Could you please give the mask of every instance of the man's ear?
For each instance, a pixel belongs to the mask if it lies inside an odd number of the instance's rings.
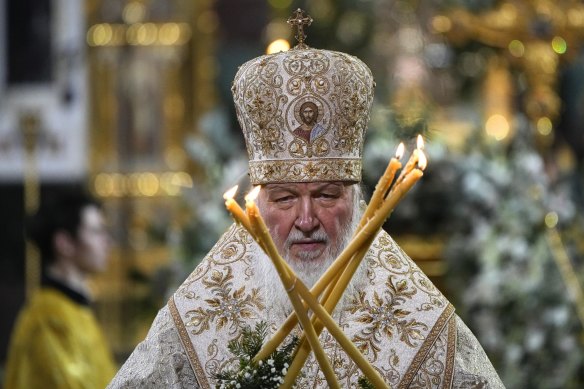
[[[55,255],[58,256],[70,257],[74,255],[76,249],[76,245],[74,240],[69,233],[63,230],[58,230],[55,234],[53,238],[53,243],[55,251]]]

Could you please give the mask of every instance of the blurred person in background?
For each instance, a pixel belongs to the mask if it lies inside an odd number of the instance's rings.
[[[116,368],[113,357],[90,306],[91,296],[88,284],[88,276],[106,270],[110,244],[110,239],[101,205],[87,193],[77,190],[61,194],[46,202],[32,219],[27,222],[28,234],[40,250],[42,261],[42,277],[41,286],[32,296],[20,313],[11,337],[6,366],[5,385],[6,389],[29,388],[103,388],[114,375]]]

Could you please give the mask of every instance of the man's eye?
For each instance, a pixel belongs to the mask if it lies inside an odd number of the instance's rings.
[[[320,195],[321,198],[326,199],[335,199],[339,197],[336,194],[322,193]]]
[[[274,199],[274,201],[278,203],[281,202],[287,202],[292,200],[294,198],[291,196],[282,196]]]

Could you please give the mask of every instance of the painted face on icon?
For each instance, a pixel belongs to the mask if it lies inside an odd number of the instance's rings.
[[[300,112],[302,119],[305,124],[309,125],[313,124],[316,120],[317,111],[315,105],[311,103],[305,103],[301,109]]]

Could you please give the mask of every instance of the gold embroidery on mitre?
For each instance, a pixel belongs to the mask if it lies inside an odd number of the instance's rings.
[[[333,159],[322,159],[317,161],[308,159],[306,160],[274,161],[267,162],[265,161],[254,161],[249,164],[250,172],[249,170],[251,182],[261,183],[264,178],[269,177],[269,182],[273,183],[292,182],[331,181],[359,181],[361,172],[361,160]]]
[[[369,118],[369,113],[373,99],[374,83],[370,70],[361,60],[347,54],[333,51],[314,49],[299,44],[293,50],[262,56],[251,60],[241,66],[234,79],[232,90],[237,116],[245,137],[250,167],[250,178],[253,185],[286,181],[286,174],[292,174],[295,182],[323,181],[333,179],[347,181],[360,181],[363,141]],[[295,20],[307,20],[308,16],[299,15]],[[338,170],[331,174],[330,168]]]

